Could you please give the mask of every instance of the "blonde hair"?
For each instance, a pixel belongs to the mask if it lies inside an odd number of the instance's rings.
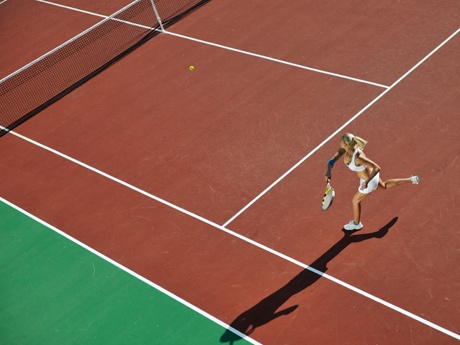
[[[363,149],[367,143],[367,141],[359,137],[349,133],[347,133],[342,136],[341,141],[342,141],[349,147],[353,149],[354,149],[356,145],[360,148]]]

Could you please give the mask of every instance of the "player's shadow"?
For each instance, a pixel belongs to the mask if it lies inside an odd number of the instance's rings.
[[[237,317],[230,325],[230,329],[227,329],[220,339],[221,343],[225,343],[234,344],[235,341],[243,339],[237,334],[233,330],[239,331],[241,335],[248,336],[253,333],[255,329],[264,325],[283,315],[287,315],[297,309],[298,305],[294,305],[279,311],[279,308],[293,296],[307,288],[321,278],[322,274],[327,271],[327,264],[341,252],[350,244],[360,242],[374,238],[381,238],[385,236],[393,225],[397,222],[398,218],[396,217],[379,230],[373,233],[353,234],[357,231],[347,231],[343,230],[345,236],[341,239],[316,260],[309,265],[309,268],[303,270],[285,285]]]

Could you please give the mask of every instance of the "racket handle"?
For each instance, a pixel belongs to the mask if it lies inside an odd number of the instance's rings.
[[[329,181],[332,177],[331,170],[332,170],[332,166],[328,165],[328,167],[327,171],[325,175],[328,179]]]

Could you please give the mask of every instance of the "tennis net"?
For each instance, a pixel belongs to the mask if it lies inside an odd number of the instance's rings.
[[[192,11],[210,0],[135,0],[110,16],[106,17],[98,23],[12,74],[0,80],[0,137],[32,117],[134,50],[159,33],[161,29],[173,24]]]

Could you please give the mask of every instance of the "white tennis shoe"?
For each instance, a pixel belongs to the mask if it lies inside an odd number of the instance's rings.
[[[353,220],[348,223],[349,224],[344,225],[344,229],[349,231],[354,230],[359,230],[363,228],[363,225],[360,221],[357,225]]]
[[[419,177],[417,176],[412,176],[411,175],[410,180],[412,184],[419,184]]]

